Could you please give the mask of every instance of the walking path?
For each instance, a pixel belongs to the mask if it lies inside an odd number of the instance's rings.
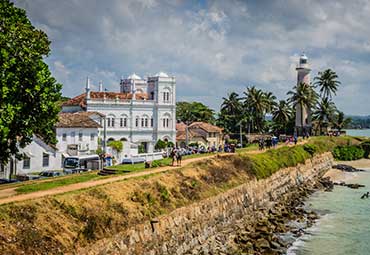
[[[171,170],[180,168],[190,164],[196,162],[207,159],[218,157],[226,157],[235,154],[223,153],[212,155],[202,157],[185,159],[182,162],[182,166],[170,166],[160,167],[143,171],[130,173],[123,175],[113,177],[104,179],[94,180],[72,184],[64,186],[54,188],[47,190],[38,191],[30,193],[17,195],[17,192],[15,191],[16,187],[0,190],[0,205],[8,203],[29,200],[51,195],[55,195],[63,193],[68,192],[84,189],[96,186],[137,177],[153,174],[165,172]],[[253,150],[245,152],[247,154],[256,154],[261,153],[266,151]],[[300,143],[301,145],[307,141],[304,141]],[[277,147],[286,145],[283,144]]]

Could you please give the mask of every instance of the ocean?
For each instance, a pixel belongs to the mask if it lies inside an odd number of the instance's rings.
[[[346,187],[339,186],[335,186],[333,192],[328,192],[320,191],[315,193],[307,200],[306,205],[307,209],[316,211],[320,214],[320,219],[311,228],[307,229],[307,233],[297,240],[288,251],[287,255],[366,255],[370,254],[370,198],[364,199],[359,198],[370,189],[370,168],[363,172],[349,173],[352,177],[345,181],[348,183],[359,183],[367,186],[357,190]],[[347,130],[347,135],[360,136],[370,136],[370,130]]]

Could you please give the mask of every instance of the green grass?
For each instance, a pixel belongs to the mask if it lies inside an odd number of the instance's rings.
[[[243,148],[236,149],[236,152],[239,153],[243,153],[251,151],[258,150],[258,144],[256,143],[252,143],[254,144],[250,144]]]
[[[38,191],[46,190],[62,186],[67,185],[84,182],[89,181],[95,179],[102,178],[99,176],[95,174],[97,173],[88,173],[84,174],[78,174],[68,177],[70,178],[65,178],[57,179],[52,181],[44,182],[36,182],[16,188],[15,191],[19,193],[28,193]]]

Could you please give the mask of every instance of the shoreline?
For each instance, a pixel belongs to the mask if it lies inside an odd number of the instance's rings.
[[[347,172],[337,169],[332,168],[325,173],[323,177],[329,177],[332,182],[345,182],[350,180],[357,176],[358,176],[359,172]],[[362,169],[370,169],[370,159],[358,159],[360,160],[348,161],[335,161],[335,164],[341,164],[351,166],[355,168]]]

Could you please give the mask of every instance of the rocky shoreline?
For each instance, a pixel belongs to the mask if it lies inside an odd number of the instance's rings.
[[[249,215],[235,225],[233,229],[224,230],[214,237],[200,245],[187,254],[241,254],[245,255],[254,254],[286,254],[287,250],[297,238],[305,233],[305,229],[312,226],[319,217],[316,212],[306,210],[304,202],[311,194],[318,190],[331,191],[335,185],[328,178],[321,178],[313,182],[303,184],[287,192],[277,201],[273,205],[270,209],[262,208],[255,208],[250,211]]]

